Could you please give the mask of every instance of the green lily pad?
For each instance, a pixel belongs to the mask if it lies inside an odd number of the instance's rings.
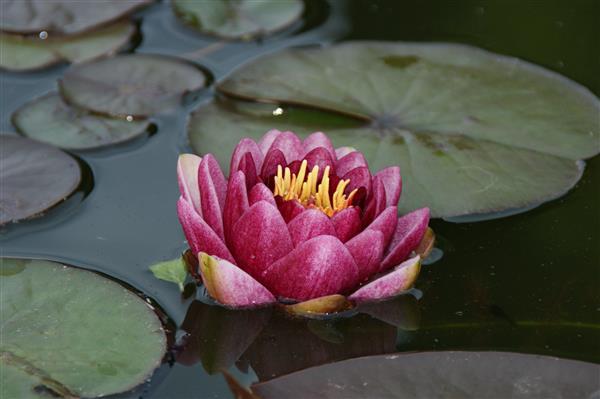
[[[52,35],[57,34],[72,34],[94,29],[100,27],[132,13],[145,6],[151,4],[154,0],[112,0],[90,1],[54,0],[2,0],[2,13],[0,13],[0,31],[27,34],[36,34],[42,32]]]
[[[123,21],[85,34],[74,36],[51,36],[45,39],[35,36],[23,36],[12,34],[0,33],[0,45],[2,49],[0,56],[0,68],[12,71],[29,71],[48,67],[63,62],[81,62],[89,60],[105,55],[112,55],[129,46],[136,32],[136,25],[130,22]]]
[[[76,160],[62,151],[51,146],[31,140],[10,135],[2,134],[0,138],[0,161],[2,165],[0,169],[0,180],[2,184],[2,190],[0,190],[0,225],[29,218],[36,216],[67,198],[79,185],[81,178],[81,170]]]
[[[95,273],[46,261],[2,258],[0,264],[0,270],[21,270],[16,273],[0,273],[2,300],[0,304],[2,341],[0,347],[1,386],[7,397],[46,397],[38,393],[48,391],[68,397],[97,397],[126,391],[145,381],[162,361],[166,346],[166,337],[160,321],[148,304],[124,287]]]
[[[249,39],[259,36],[264,36],[283,29],[289,26],[300,18],[304,10],[304,3],[300,0],[224,0],[220,1],[208,0],[174,0],[171,2],[175,13],[183,22],[204,33],[228,39]]]
[[[135,120],[117,119],[90,113],[79,108],[71,107],[65,103],[57,93],[50,93],[26,104],[16,111],[12,117],[13,124],[21,134],[35,140],[42,141],[62,148],[79,150],[101,147],[126,141],[145,133],[151,130],[152,124],[146,120]]]
[[[503,352],[424,352],[364,357],[307,369],[252,386],[252,391],[263,399],[278,398],[306,398],[310,397],[329,398],[400,398],[405,399],[428,398],[528,398],[590,398],[600,389],[600,366],[590,363],[542,356]]]
[[[206,78],[203,72],[196,66],[183,60],[167,56],[143,54],[129,54],[71,66],[59,82],[60,91],[63,98],[68,103],[81,108],[106,115],[144,117],[159,113],[174,108],[180,104],[184,94],[198,90],[205,86]]]

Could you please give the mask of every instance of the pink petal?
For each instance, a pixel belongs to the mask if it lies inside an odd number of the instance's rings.
[[[358,282],[358,270],[353,258],[345,246],[335,236],[321,235],[304,242],[287,255],[273,264],[265,271],[263,276],[264,284],[277,296],[301,301],[332,294],[344,292],[353,287]]]
[[[232,228],[240,217],[249,209],[249,202],[247,196],[245,177],[244,173],[242,171],[232,172],[230,176],[223,215],[223,220],[226,242],[231,243]]]
[[[336,157],[338,160],[342,158],[348,154],[352,152],[358,151],[356,149],[356,148],[348,146],[343,146],[335,149]]]
[[[382,232],[383,236],[384,244],[384,248],[387,248],[393,236],[397,226],[398,217],[397,214],[397,206],[390,206],[383,211],[373,222],[366,227],[367,230],[376,230]]]
[[[359,280],[362,281],[366,280],[374,274],[378,272],[385,248],[384,245],[384,238],[383,233],[377,230],[365,230],[344,244],[352,255],[359,269]]]
[[[254,186],[258,181],[257,173],[256,170],[256,166],[252,154],[248,152],[243,156],[238,165],[238,169],[244,173],[245,177],[246,186],[247,190]]]
[[[278,196],[275,199],[278,208],[286,223],[288,223],[294,218],[298,215],[306,210],[304,206],[296,200],[291,200],[287,201],[282,199],[282,197]]]
[[[345,242],[354,236],[361,228],[360,209],[357,207],[349,207],[333,215],[331,219],[336,231],[336,236],[343,242]]]
[[[349,193],[355,189],[362,187],[366,190],[367,196],[372,190],[372,182],[371,184],[372,177],[370,172],[367,167],[358,167],[351,170],[347,173],[343,175],[341,175],[343,180],[349,179],[350,181],[346,189],[346,193]],[[339,171],[336,172],[339,173]]]
[[[199,166],[198,173],[198,183],[200,191],[202,214],[207,224],[224,240],[224,234],[222,216],[227,188],[227,183],[215,158],[210,154],[206,154],[203,158]]]
[[[269,149],[274,141],[282,132],[276,129],[272,129],[263,135],[261,139],[259,140],[258,145],[263,155],[266,155]]]
[[[200,271],[204,285],[209,295],[222,304],[236,308],[243,307],[252,307],[270,304],[276,302],[274,296],[262,285],[241,269],[226,260],[210,256],[205,253],[199,254],[200,266]]]
[[[336,164],[336,168],[338,175],[342,176],[348,173],[352,170],[359,167],[364,167],[368,168],[368,164],[363,154],[357,151],[353,151],[339,159]]]
[[[382,263],[380,271],[390,268],[405,260],[409,255],[420,243],[427,229],[430,215],[428,208],[423,208],[407,214],[399,218],[395,232],[386,255]]]
[[[336,173],[335,169],[334,162],[329,152],[325,148],[321,147],[317,147],[304,156],[307,161],[307,166],[309,171],[313,169],[314,165],[319,167],[318,179],[321,179],[327,166],[330,168],[329,176],[334,177]],[[332,183],[331,185],[335,191],[335,189]],[[298,169],[299,169],[300,164],[299,162]],[[293,173],[296,172],[292,170]]]
[[[296,247],[303,242],[319,235],[336,235],[335,229],[328,216],[319,210],[315,209],[307,209],[295,217],[288,223],[288,229],[294,245]]]
[[[277,208],[265,201],[259,201],[250,207],[248,211],[239,218],[232,231],[231,240],[231,248],[238,265],[252,276],[260,281],[262,272],[274,262],[290,252],[294,248],[289,234],[287,226]]]
[[[275,149],[268,152],[265,157],[263,163],[260,174],[264,182],[268,182],[270,178],[277,174],[277,168],[279,164],[283,167],[287,165],[284,154],[278,149]]]
[[[385,187],[380,179],[373,180],[373,186],[369,196],[366,201],[365,210],[363,216],[363,227],[369,224],[386,208],[386,196]]]
[[[320,132],[314,132],[305,138],[303,142],[303,148],[304,156],[313,150],[313,149],[321,147],[327,150],[332,160],[336,160],[337,159],[335,151],[332,144],[330,140],[324,133]]]
[[[277,206],[273,193],[265,184],[261,183],[257,183],[250,191],[248,196],[249,200],[249,205],[251,206],[256,203],[260,201],[266,201],[273,205],[273,206]]]
[[[359,303],[367,301],[372,301],[391,297],[411,288],[417,278],[420,271],[420,257],[417,256],[406,261],[400,265],[393,271],[365,285],[349,296],[349,299]]]
[[[218,236],[194,210],[191,204],[181,196],[177,203],[177,207],[178,217],[189,245],[194,254],[201,252],[205,252],[233,262],[233,257],[222,240]]]
[[[192,203],[195,210],[201,215],[202,213],[200,202],[200,196],[198,184],[198,170],[201,158],[193,154],[181,154],[178,159],[177,167],[178,183],[180,192],[184,199]]]
[[[386,205],[388,206],[397,205],[400,198],[402,186],[401,174],[400,173],[400,168],[396,166],[392,166],[381,170],[374,176],[374,179],[381,179],[386,192]]]
[[[243,138],[238,144],[233,152],[230,164],[230,175],[234,171],[239,170],[239,164],[245,155],[245,154],[250,153],[256,167],[255,174],[259,174],[261,169],[264,156],[258,145],[254,140],[247,138]]]
[[[302,143],[298,136],[292,132],[287,131],[283,132],[276,137],[268,151],[276,149],[280,150],[284,155],[287,163],[292,163],[294,160],[299,160],[302,155]]]

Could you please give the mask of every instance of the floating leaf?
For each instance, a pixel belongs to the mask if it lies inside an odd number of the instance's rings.
[[[248,39],[259,36],[264,36],[283,29],[289,26],[301,17],[304,9],[304,3],[300,0],[224,0],[220,1],[208,0],[173,0],[172,4],[175,14],[185,23],[202,32],[228,39]]]
[[[59,83],[61,94],[68,103],[91,111],[114,116],[131,116],[144,117],[177,107],[185,93],[195,91],[205,86],[206,80],[204,73],[193,64],[176,58],[159,55],[137,54],[129,54],[71,66]]]
[[[133,120],[117,119],[90,113],[79,108],[71,107],[65,103],[57,93],[50,93],[24,105],[13,114],[12,121],[17,130],[27,137],[63,148],[80,150],[101,147],[126,141],[150,131],[152,124],[146,120]]]
[[[424,206],[431,207],[433,216],[442,217],[493,212],[535,205],[563,194],[575,184],[581,176],[583,164],[577,160],[597,154],[600,148],[600,129],[597,120],[600,104],[597,98],[584,88],[554,73],[522,61],[466,46],[446,44],[349,43],[318,49],[291,49],[261,58],[240,69],[218,86],[221,93],[242,99],[318,108],[326,114],[352,115],[354,127],[340,128],[315,127],[307,122],[310,112],[304,110],[305,118],[287,119],[279,112],[260,117],[244,108],[226,108],[209,105],[198,110],[192,117],[189,128],[190,140],[197,151],[218,152],[218,145],[229,148],[243,136],[257,137],[272,128],[287,129],[306,134],[313,130],[325,130],[337,146],[351,145],[364,152],[374,170],[394,164],[401,165],[404,185],[400,211],[405,212]]]
[[[97,397],[126,391],[145,381],[160,363],[166,348],[166,338],[160,321],[154,312],[143,300],[120,285],[97,274],[52,262],[37,260],[28,261],[3,258],[0,263],[0,269],[16,270],[16,264],[25,264],[24,268],[16,274],[0,274],[2,298],[0,304],[2,341],[0,348],[1,385],[10,397],[43,397],[34,394],[33,389],[50,391],[65,396]]]
[[[2,165],[0,169],[0,180],[2,184],[2,190],[0,190],[0,225],[13,221],[17,221],[35,216],[67,198],[79,185],[81,178],[81,170],[76,160],[60,150],[45,144],[23,138],[2,134],[0,138],[0,161]]]
[[[590,363],[542,356],[502,352],[423,352],[358,358],[308,369],[252,386],[252,391],[263,399],[278,398],[343,398],[347,399],[371,397],[376,398],[479,398],[589,398],[600,388],[600,366]]]
[[[44,31],[47,34],[71,34],[94,29],[109,23],[130,14],[147,5],[151,4],[154,0],[104,0],[100,1],[44,0],[2,0],[2,13],[0,13],[0,31],[28,34],[36,34]]]
[[[184,284],[188,274],[187,270],[187,266],[181,256],[177,258],[169,261],[157,263],[151,266],[150,269],[156,278],[166,281],[176,283],[179,287],[180,291],[184,292]]]
[[[11,34],[0,33],[0,45],[2,49],[0,56],[0,68],[12,71],[28,71],[51,66],[63,62],[81,62],[89,60],[105,55],[112,55],[125,48],[130,44],[136,31],[135,24],[128,22],[120,22],[104,28],[77,36],[52,36],[44,39],[34,36],[23,36]]]

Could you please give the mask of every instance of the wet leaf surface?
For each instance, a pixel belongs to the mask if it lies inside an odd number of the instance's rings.
[[[96,28],[130,14],[147,5],[151,4],[154,0],[126,0],[79,1],[61,0],[2,0],[2,12],[0,16],[0,30],[8,32],[34,34],[45,31],[49,34],[72,34]]]
[[[160,321],[152,309],[139,297],[120,285],[95,273],[47,261],[1,258],[0,269],[16,270],[15,264],[23,266],[18,273],[0,274],[0,282],[2,290],[1,312],[3,316],[0,327],[3,339],[0,345],[0,365],[3,370],[1,384],[6,397],[44,397],[36,393],[48,391],[65,396],[97,397],[126,391],[145,381],[161,362],[166,348],[166,338]]]
[[[0,180],[2,184],[2,190],[0,190],[0,225],[25,219],[38,215],[67,198],[79,185],[81,178],[81,170],[76,160],[59,149],[35,141],[6,134],[1,134],[0,139],[0,158],[2,165],[0,169]]]
[[[172,0],[172,6],[176,15],[186,24],[202,32],[228,39],[249,39],[259,36],[264,36],[288,27],[302,16],[304,5],[301,0],[224,0],[220,1],[206,0]]]
[[[203,72],[196,66],[183,60],[167,56],[143,54],[130,54],[71,66],[65,73],[64,77],[59,83],[61,95],[67,103],[90,111],[108,115],[143,117],[170,110],[180,105],[184,94],[198,90],[205,86],[206,78]]]
[[[101,56],[114,54],[130,45],[136,32],[135,24],[123,21],[85,34],[74,36],[51,36],[45,39],[35,36],[23,36],[4,33],[0,33],[0,44],[2,51],[0,58],[0,68],[12,71],[29,71],[44,68],[64,62],[81,62],[90,60]]]
[[[45,142],[63,148],[76,150],[98,148],[127,141],[150,131],[153,125],[147,120],[131,120],[112,118],[90,113],[84,110],[67,105],[57,93],[50,93],[24,105],[13,114],[12,121],[14,125],[20,133],[32,139]]]
[[[600,387],[600,366],[590,363],[542,356],[503,352],[423,352],[419,353],[376,356],[353,359],[308,369],[253,386],[252,390],[263,399],[278,398],[366,398],[462,398],[557,398],[592,397]]]

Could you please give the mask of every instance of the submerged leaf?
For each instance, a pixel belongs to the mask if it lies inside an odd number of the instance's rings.
[[[67,198],[79,185],[81,178],[81,170],[76,160],[62,151],[48,145],[31,140],[2,133],[0,137],[0,161],[2,165],[0,169],[0,180],[2,184],[2,190],[0,190],[0,225],[10,222],[14,222],[35,216],[48,209]]]
[[[0,45],[2,49],[0,56],[0,68],[12,71],[28,71],[51,66],[63,62],[84,62],[105,55],[112,55],[125,48],[130,44],[136,31],[136,26],[132,23],[124,21],[85,34],[74,36],[51,36],[45,39],[35,36],[23,36],[4,33],[0,33]]]
[[[178,257],[178,258],[168,261],[157,263],[149,267],[154,276],[159,279],[170,282],[176,283],[179,287],[180,291],[184,292],[184,284],[188,274],[187,270],[187,266],[182,257]]]
[[[219,1],[209,0],[173,0],[172,5],[176,15],[185,23],[205,33],[229,39],[249,39],[253,37],[266,35],[285,28],[300,18],[305,7],[301,0],[223,0]]]
[[[27,397],[33,395],[33,389],[51,392],[68,397],[98,397],[126,391],[145,381],[161,362],[166,348],[166,338],[160,321],[152,309],[139,297],[122,286],[95,273],[47,261],[33,260],[28,261],[4,258],[0,262],[0,270],[17,270],[16,265],[26,265],[17,273],[0,273],[0,284],[2,295],[0,303],[2,342],[0,346],[0,384],[7,397]]]
[[[15,112],[12,117],[13,124],[21,134],[30,138],[48,143],[66,149],[88,149],[102,147],[127,141],[150,131],[152,124],[146,120],[135,120],[117,119],[90,113],[84,110],[67,105],[57,93],[50,93],[24,105]]]

